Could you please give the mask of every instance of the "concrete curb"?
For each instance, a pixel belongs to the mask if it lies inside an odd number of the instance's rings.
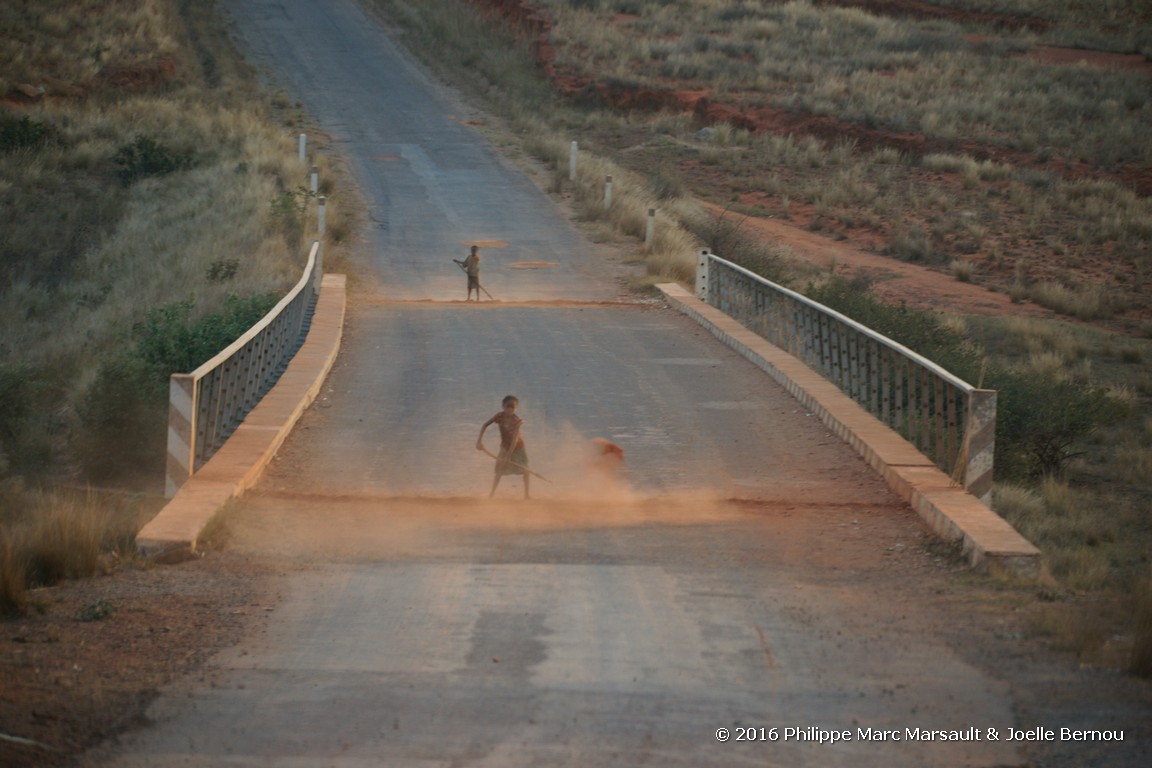
[[[218,452],[196,473],[137,535],[137,546],[142,556],[157,562],[174,562],[194,556],[200,536],[210,520],[227,501],[241,495],[257,481],[304,411],[316,397],[339,352],[346,307],[346,283],[344,275],[324,275],[308,336],[276,384],[250,413]]]
[[[814,414],[818,415],[829,429],[854,448],[919,515],[946,541],[961,541],[964,554],[975,570],[1005,572],[1024,578],[1037,579],[1041,576],[1040,552],[1004,520],[961,487],[903,437],[858,405],[831,383],[798,360],[675,284],[657,285],[672,307],[691,317],[733,349],[768,374]]]

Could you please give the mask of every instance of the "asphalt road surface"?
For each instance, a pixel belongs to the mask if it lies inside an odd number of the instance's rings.
[[[987,739],[987,729],[1018,726],[1009,687],[950,640],[946,618],[916,601],[943,577],[923,552],[925,528],[848,449],[767,378],[687,320],[655,303],[621,301],[609,271],[547,197],[487,146],[458,103],[443,94],[351,0],[225,0],[255,62],[273,72],[337,140],[368,200],[373,225],[364,249],[380,280],[378,294],[354,297],[344,349],[324,392],[237,516],[235,548],[288,564],[266,631],[213,659],[205,680],[164,694],[149,713],[154,723],[125,738],[103,764],[118,766],[859,766],[1005,766],[1023,762],[1018,745]],[[533,469],[532,501],[523,501],[520,478],[507,478],[489,501],[492,463],[473,446],[480,427],[507,393],[518,394]],[[463,275],[451,264],[473,241],[484,241],[484,283],[501,302],[465,304]],[[588,467],[588,441],[610,437],[626,451],[624,470],[612,477]],[[967,735],[961,740],[907,739],[916,728]],[[897,730],[900,740],[862,740],[868,728]]]

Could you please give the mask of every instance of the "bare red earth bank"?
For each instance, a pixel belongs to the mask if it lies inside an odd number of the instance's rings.
[[[974,142],[937,140],[913,133],[894,133],[825,117],[774,108],[752,108],[740,104],[715,102],[707,91],[690,91],[667,88],[640,89],[627,84],[602,82],[576,73],[559,71],[555,64],[555,51],[550,39],[551,21],[545,11],[534,6],[531,0],[469,0],[474,6],[502,20],[530,41],[539,66],[568,97],[609,108],[692,112],[704,125],[726,123],[749,131],[812,136],[826,142],[853,141],[863,153],[886,146],[911,156],[939,153],[959,153],[1004,164],[1045,170],[1066,178],[1100,178],[1116,180],[1143,196],[1152,195],[1152,168],[1127,166],[1106,171],[1097,170],[1088,164],[1063,158],[1040,159],[1033,153]],[[986,23],[1009,29],[1046,30],[1050,25],[1046,20],[991,13],[968,13],[908,0],[824,0],[817,5],[856,7],[877,14]],[[1088,64],[1143,72],[1152,78],[1152,66],[1141,57],[1045,47],[1031,51],[1031,55],[1054,64]]]
[[[109,68],[99,73],[92,81],[80,84],[52,79],[33,83],[18,83],[0,97],[0,103],[11,107],[22,108],[43,99],[60,98],[80,98],[106,85],[123,91],[136,93],[148,91],[174,79],[177,75],[176,63],[170,58],[163,57],[154,59],[134,67]]]

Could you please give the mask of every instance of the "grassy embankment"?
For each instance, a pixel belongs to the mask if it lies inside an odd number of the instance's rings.
[[[263,94],[220,27],[214,3],[47,0],[0,5],[0,96],[0,207],[5,223],[0,258],[0,610],[26,609],[26,587],[92,571],[102,550],[119,547],[125,554],[137,524],[157,507],[157,488],[162,487],[168,373],[194,368],[258,318],[298,279],[306,257],[307,170],[299,164],[296,137],[302,128],[292,106]],[[318,154],[321,194],[332,194],[334,176],[326,158]],[[330,237],[341,238],[349,227],[335,204],[328,220]]]
[[[983,368],[1002,390],[996,508],[1041,548],[1057,586],[1028,609],[1032,628],[1089,663],[1117,664],[1140,674],[1152,674],[1152,517],[1152,352],[1149,295],[1152,204],[1124,182],[1152,164],[1146,129],[1152,110],[1147,75],[1090,66],[1056,66],[1027,55],[1035,46],[1074,44],[1147,56],[1152,49],[1152,12],[1132,0],[1085,4],[995,3],[997,13],[1017,12],[1044,20],[1043,32],[880,18],[853,9],[708,0],[539,0],[552,19],[557,71],[581,81],[612,84],[614,92],[698,91],[746,116],[786,114],[788,134],[705,122],[688,108],[645,111],[618,108],[602,97],[565,98],[541,77],[526,40],[510,46],[508,28],[459,0],[373,0],[383,15],[404,30],[413,52],[437,52],[427,62],[502,121],[492,140],[553,170],[551,191],[570,194],[594,237],[629,237],[655,279],[689,279],[692,249],[702,244],[799,288],[849,303],[894,334],[925,338],[975,379]],[[807,229],[921,263],[1055,311],[1053,319],[942,317],[879,305],[861,285],[844,286],[803,268],[780,245],[752,241],[738,226],[742,215],[782,216]],[[657,246],[641,254],[644,215],[649,206],[659,208]],[[806,118],[826,119],[844,138],[820,140],[801,129]],[[577,184],[567,182],[568,143],[576,138],[583,149]],[[601,195],[604,175],[614,175],[612,211],[604,212]],[[721,219],[704,215],[698,200],[719,204],[730,212]],[[947,6],[989,11],[988,2],[949,0]],[[883,141],[888,134],[917,141]]]

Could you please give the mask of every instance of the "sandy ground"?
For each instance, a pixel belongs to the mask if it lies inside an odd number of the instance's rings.
[[[270,565],[221,552],[171,568],[131,564],[114,566],[108,574],[35,590],[30,595],[34,609],[27,617],[0,621],[0,766],[54,766],[70,764],[73,756],[101,740],[141,724],[145,709],[163,687],[195,670],[218,649],[233,644],[256,627],[273,599]]]

